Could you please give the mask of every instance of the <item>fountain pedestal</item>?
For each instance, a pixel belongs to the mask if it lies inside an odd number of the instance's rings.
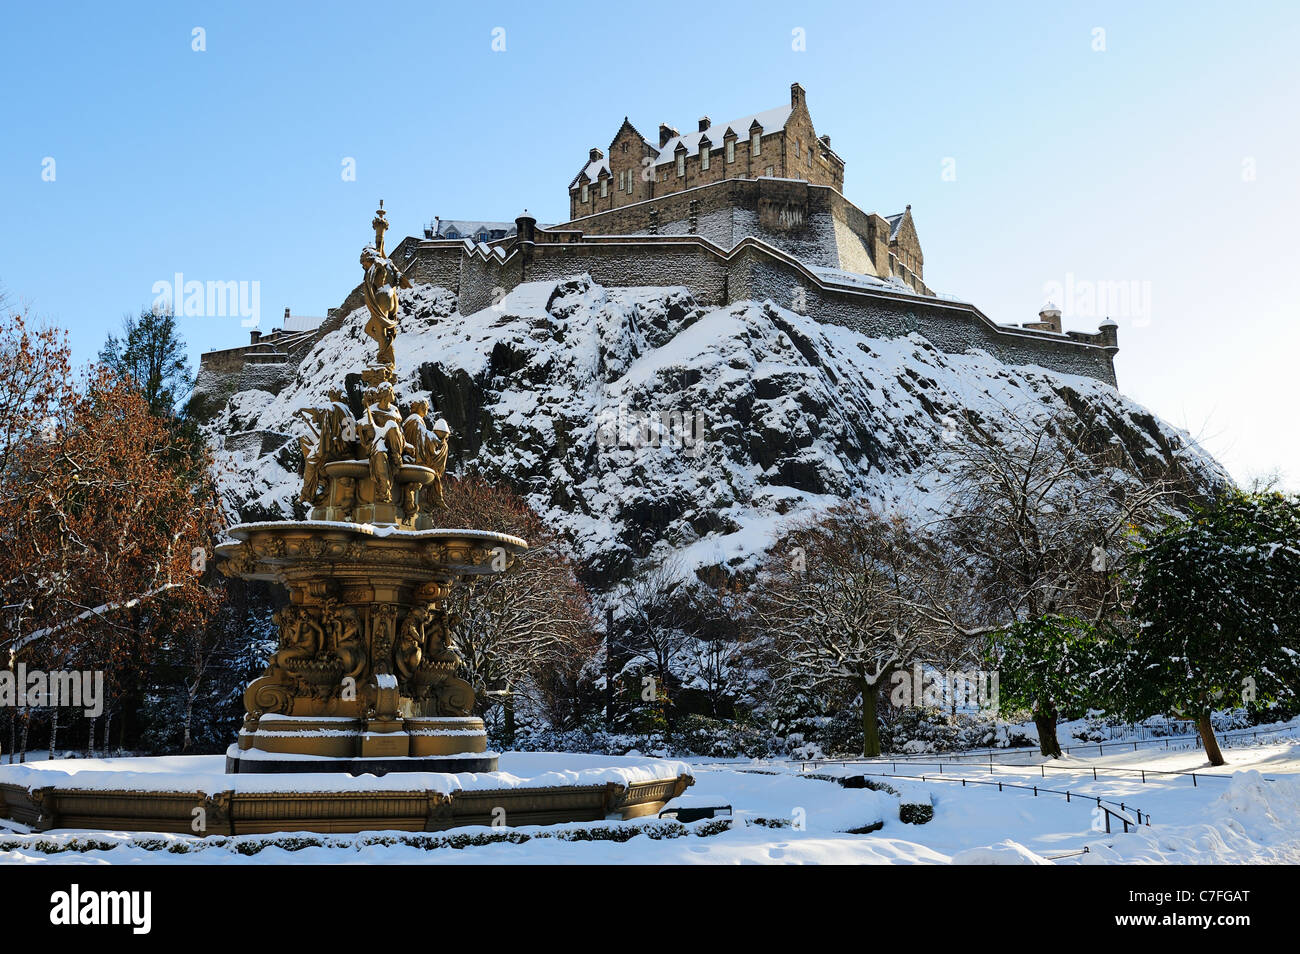
[[[246,579],[275,581],[289,588],[289,604],[274,615],[280,630],[279,647],[266,670],[245,692],[246,715],[237,745],[228,756],[229,772],[347,771],[352,773],[406,771],[494,771],[497,757],[487,751],[484,723],[472,715],[474,694],[469,684],[456,675],[461,661],[453,646],[446,599],[462,578],[502,571],[527,544],[507,534],[469,530],[420,530],[321,520],[240,524],[228,531],[232,539],[218,547],[223,572]]]

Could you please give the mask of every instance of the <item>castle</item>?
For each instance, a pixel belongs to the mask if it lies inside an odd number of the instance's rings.
[[[881,339],[918,333],[942,352],[963,353],[977,349],[1008,365],[1037,365],[1053,371],[1088,376],[1115,386],[1116,324],[1107,319],[1096,332],[1062,331],[1060,311],[1048,304],[1033,322],[996,323],[973,304],[935,294],[924,282],[924,259],[910,208],[889,216],[865,212],[842,195],[844,162],[815,131],[801,85],[792,85],[789,104],[721,124],[701,117],[696,131],[686,135],[661,124],[656,148],[625,119],[606,152],[594,147],[568,187],[570,221],[543,227],[525,210],[512,224],[442,219],[398,244],[390,256],[412,281],[444,288],[455,294],[461,315],[490,306],[522,282],[556,281],[584,273],[604,286],[683,286],[704,307],[763,300]],[[314,328],[254,333],[251,344],[202,354],[193,410],[200,418],[213,415],[232,393],[252,388],[277,393],[293,377],[302,358],[364,301],[360,285]]]
[[[644,138],[625,116],[606,153],[593,146],[587,162],[569,184],[570,226],[601,234],[700,234],[729,249],[757,224],[766,230],[768,240],[814,266],[846,270],[883,279],[894,278],[921,294],[932,294],[923,281],[924,259],[909,207],[889,217],[862,211],[842,197],[845,161],[832,150],[829,135],[817,136],[801,84],[793,83],[788,104],[720,124],[702,116],[695,132],[686,134],[660,123],[657,148]],[[815,217],[827,218],[836,233],[828,242],[823,241]]]

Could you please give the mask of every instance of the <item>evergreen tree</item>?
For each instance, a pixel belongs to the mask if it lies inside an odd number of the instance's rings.
[[[1100,677],[1105,668],[1103,643],[1094,625],[1081,619],[1057,615],[1047,615],[1015,623],[1005,630],[990,636],[987,649],[987,665],[998,673],[1001,708],[1029,708],[1039,731],[1041,753],[1052,758],[1060,758],[1062,753],[1056,733],[1056,720],[1062,712],[1080,713],[1100,702],[1101,694]]]
[[[1300,496],[1230,491],[1211,504],[1196,507],[1188,521],[1172,524],[1149,541],[1137,560],[1131,613],[1137,624],[1124,648],[1121,691],[1117,693],[1116,706],[1136,718],[1169,713],[1194,718],[1211,765],[1224,765],[1210,719],[1214,707],[1293,701],[1300,692]]]
[[[167,418],[173,417],[177,406],[191,389],[192,380],[184,341],[177,328],[174,316],[168,311],[150,308],[142,310],[138,318],[127,315],[124,319],[121,337],[110,333],[99,355],[99,361],[120,378],[131,381],[156,416]]]

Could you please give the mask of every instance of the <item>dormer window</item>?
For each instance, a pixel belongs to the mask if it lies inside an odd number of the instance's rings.
[[[685,150],[679,150],[676,155],[676,175],[679,177],[685,177]]]
[[[751,133],[751,155],[758,156],[761,152],[761,138],[762,134],[761,129],[755,128]]]
[[[608,178],[602,177],[600,181],[600,193],[601,197],[607,197],[608,193]]]
[[[731,139],[728,139],[726,143],[726,163],[730,164],[735,162],[735,138]]]
[[[590,198],[589,185],[585,182],[581,188],[581,201],[586,204]]]
[[[489,238],[489,233],[485,230],[481,230],[476,236],[476,240],[481,243],[486,243]]]
[[[700,167],[701,171],[707,171],[710,167],[710,147],[708,141],[702,141],[700,145]]]

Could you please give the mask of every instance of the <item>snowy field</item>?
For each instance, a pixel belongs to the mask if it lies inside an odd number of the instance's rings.
[[[945,756],[941,781],[937,762],[910,761],[811,765],[796,763],[692,763],[696,783],[680,801],[689,805],[729,804],[735,809],[731,829],[705,822],[674,826],[653,819],[513,829],[516,841],[453,847],[443,836],[382,834],[302,836],[297,845],[274,844],[279,835],[199,839],[63,830],[38,835],[0,820],[0,862],[8,864],[362,864],[871,863],[1241,864],[1300,863],[1300,732],[1288,732],[1224,750],[1229,765],[1211,770],[1200,752],[1143,750],[1047,762],[1023,750],[995,754],[991,772],[987,757]],[[534,777],[567,764],[580,775],[618,772],[634,761],[598,756],[505,753],[501,766]],[[910,779],[877,778],[899,794],[842,786],[829,777],[881,773],[916,776]],[[1145,823],[1125,833],[1116,817],[1108,835],[1094,801],[1099,797],[1131,819],[1141,810]],[[934,805],[933,821],[921,825],[899,821],[900,800]],[[501,829],[463,828],[451,835],[502,837]],[[476,778],[443,777],[447,788],[482,785]],[[85,765],[86,781],[105,766]],[[609,840],[611,829],[624,829],[621,840]],[[1071,791],[1070,801],[1044,790]]]

